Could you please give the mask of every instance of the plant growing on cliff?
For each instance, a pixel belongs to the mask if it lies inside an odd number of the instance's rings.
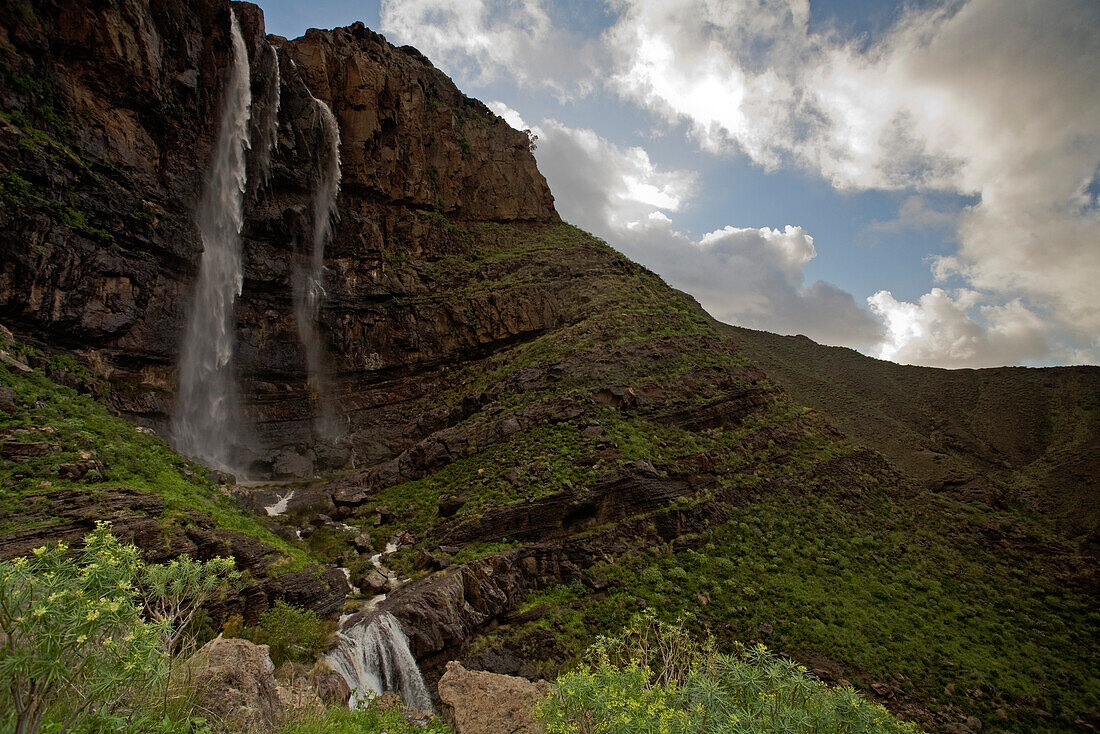
[[[0,563],[0,677],[7,682],[0,694],[0,722],[18,734],[33,734],[48,721],[51,732],[63,733],[83,728],[102,729],[95,721],[133,722],[135,711],[166,683],[173,650],[185,633],[201,601],[220,586],[231,572],[232,560],[219,559],[207,565],[186,559],[162,566],[145,567],[135,546],[123,544],[111,534],[109,523],[100,522],[75,553],[64,543],[36,548],[31,555]],[[163,716],[157,727],[171,731],[173,722]]]
[[[306,663],[315,660],[328,646],[330,630],[326,622],[311,610],[297,608],[279,599],[272,608],[265,612],[258,626],[249,631],[249,637],[255,643],[268,645],[273,662],[276,666],[287,661]]]
[[[850,688],[831,688],[807,675],[806,669],[769,652],[762,644],[752,647],[736,646],[732,654],[719,653],[711,641],[699,642],[679,624],[662,623],[651,611],[635,616],[618,637],[600,637],[585,656],[588,667],[559,677],[557,688],[539,705],[538,716],[546,722],[548,734],[577,734],[653,732],[663,734],[855,734],[860,731],[887,734],[920,734],[914,725],[897,721],[882,707],[863,699]]]

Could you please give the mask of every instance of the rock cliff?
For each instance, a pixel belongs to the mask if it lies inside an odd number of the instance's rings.
[[[245,281],[237,307],[237,363],[250,420],[258,431],[240,465],[257,475],[299,475],[349,465],[369,437],[356,436],[396,394],[423,390],[414,377],[395,389],[393,371],[411,375],[446,360],[487,351],[559,325],[568,315],[552,273],[522,293],[506,288],[470,301],[460,294],[465,279],[445,267],[448,255],[494,249],[493,235],[456,237],[454,223],[525,223],[535,227],[558,222],[549,190],[528,149],[528,138],[460,91],[413,48],[396,48],[360,24],[333,31],[314,31],[295,41],[265,36],[259,8],[234,2],[249,52],[253,105],[249,187],[244,231]],[[4,193],[0,311],[17,333],[43,344],[77,351],[115,386],[108,399],[121,412],[165,434],[176,384],[175,367],[202,245],[192,219],[214,138],[228,48],[229,2],[145,3],[136,0],[108,6],[55,2],[0,8],[3,118],[0,124]],[[291,272],[308,248],[321,133],[314,96],[328,103],[340,123],[343,172],[340,218],[327,256],[321,324],[325,365],[348,422],[345,442],[319,441],[313,430],[321,398],[308,390],[304,350],[293,318]],[[270,164],[262,160],[262,116],[278,106],[278,135]],[[478,311],[500,315],[479,322]]]

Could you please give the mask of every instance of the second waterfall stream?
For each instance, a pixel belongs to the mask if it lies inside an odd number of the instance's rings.
[[[432,711],[431,698],[400,622],[389,612],[378,612],[338,631],[338,646],[326,656],[326,660],[333,669],[344,677],[353,693],[348,705],[354,708],[374,695],[389,691],[397,693],[406,706],[426,711]]]

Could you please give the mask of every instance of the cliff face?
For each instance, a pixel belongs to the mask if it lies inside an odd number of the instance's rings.
[[[313,31],[297,41],[265,37],[261,10],[247,3],[233,3],[249,50],[252,93],[252,138],[244,229],[245,283],[237,307],[237,362],[250,422],[258,428],[242,463],[260,474],[306,475],[351,463],[357,450],[356,430],[379,422],[355,409],[388,402],[370,388],[396,368],[407,374],[466,353],[481,352],[561,324],[566,309],[552,279],[519,295],[506,289],[470,302],[455,292],[466,285],[436,264],[449,255],[495,248],[492,237],[456,237],[453,223],[523,223],[534,227],[558,222],[552,197],[528,149],[527,137],[463,94],[416,50],[395,48],[360,24],[335,31]],[[211,154],[229,49],[229,2],[149,3],[135,1],[112,4],[41,3],[0,8],[3,116],[0,127],[5,206],[0,218],[0,310],[17,333],[42,343],[77,350],[115,386],[107,397],[121,412],[165,433],[175,391],[178,351],[202,248],[193,215]],[[291,279],[295,264],[308,258],[322,132],[314,97],[328,102],[340,124],[343,171],[340,219],[327,252],[321,332],[332,397],[347,407],[347,425],[331,440],[318,439],[314,424],[326,398],[308,390],[304,351],[294,318]],[[278,104],[278,134],[266,183],[263,178],[263,116]],[[501,314],[491,322],[477,322],[479,308]]]

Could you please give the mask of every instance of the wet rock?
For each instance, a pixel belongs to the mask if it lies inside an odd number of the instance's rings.
[[[360,584],[361,589],[374,595],[380,594],[385,592],[389,585],[389,579],[379,571],[375,569],[364,575]]]
[[[256,645],[244,639],[227,639],[219,636],[202,647],[187,663],[189,677],[188,684],[203,703],[203,707],[230,729],[251,732],[263,731],[273,726],[279,719],[280,702],[267,645]]]
[[[444,561],[423,550],[418,550],[413,560],[414,568],[419,571],[440,570],[449,565],[449,561]]]
[[[453,661],[447,664],[445,673],[439,682],[439,694],[443,709],[443,718],[457,734],[539,734],[545,730],[534,718],[535,708],[539,700],[553,689],[545,680],[534,684],[524,679],[492,673],[466,670],[461,664]]]
[[[302,479],[311,478],[314,474],[314,464],[310,459],[300,453],[288,450],[280,452],[276,457],[273,463],[273,470],[275,478],[298,478]]]
[[[322,661],[317,663],[308,675],[308,679],[313,689],[324,704],[330,706],[347,706],[351,692],[345,679],[339,674],[329,668],[327,664]]]
[[[213,470],[211,473],[211,479],[220,485],[235,485],[237,480],[233,474],[219,470]]]

